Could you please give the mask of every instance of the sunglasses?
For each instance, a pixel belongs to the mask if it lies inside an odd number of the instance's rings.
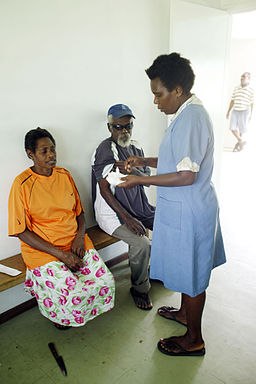
[[[118,131],[122,131],[124,128],[128,131],[132,129],[133,127],[133,122],[129,123],[125,125],[115,124],[111,124],[109,125]]]

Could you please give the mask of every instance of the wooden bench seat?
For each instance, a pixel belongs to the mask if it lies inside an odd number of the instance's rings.
[[[13,268],[20,270],[22,273],[16,276],[10,276],[4,273],[0,273],[0,292],[15,286],[25,281],[26,268],[20,253],[16,255],[12,256],[2,260],[0,260],[0,264]],[[99,250],[107,246],[120,241],[119,239],[111,236],[106,233],[102,230],[97,225],[87,229],[87,232],[92,241],[94,245],[96,250]],[[110,267],[127,258],[127,254],[125,254],[117,257],[106,262],[106,266]]]

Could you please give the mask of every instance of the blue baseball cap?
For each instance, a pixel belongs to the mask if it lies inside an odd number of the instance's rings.
[[[128,115],[133,117],[134,119],[135,117],[132,112],[130,108],[126,105],[122,104],[117,104],[112,106],[111,106],[108,111],[108,116],[111,115],[115,118],[120,118]]]

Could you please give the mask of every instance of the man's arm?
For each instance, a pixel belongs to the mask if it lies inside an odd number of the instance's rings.
[[[146,234],[145,228],[142,223],[138,220],[132,217],[127,211],[119,202],[115,197],[111,191],[110,189],[110,185],[106,179],[102,179],[98,181],[100,192],[102,196],[111,208],[115,211],[118,216],[127,227],[128,229],[137,235],[141,236]]]
[[[230,112],[232,109],[234,104],[234,100],[231,100],[228,111],[227,112],[226,117],[228,120]]]
[[[250,120],[252,116],[253,107],[253,103],[251,103],[250,108],[251,109],[250,114]]]
[[[137,185],[151,185],[169,187],[176,187],[192,185],[196,180],[197,176],[197,172],[187,171],[181,171],[177,172],[146,177],[143,178],[131,175],[121,178],[125,181],[116,187],[123,188],[129,188],[133,187]]]

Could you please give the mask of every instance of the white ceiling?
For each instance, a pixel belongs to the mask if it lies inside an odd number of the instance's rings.
[[[226,10],[233,13],[250,11],[255,10],[256,10],[256,0],[222,0],[220,1],[221,9]]]
[[[227,11],[231,13],[247,12],[249,11],[256,10],[256,0],[186,0],[186,1],[199,4],[204,5],[215,8],[220,9]]]

